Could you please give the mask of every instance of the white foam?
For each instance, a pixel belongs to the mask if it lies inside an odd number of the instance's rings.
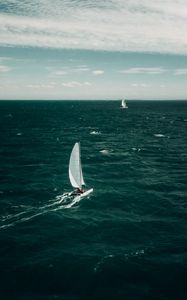
[[[106,255],[102,257],[101,258],[96,264],[94,268],[94,272],[96,272],[100,270],[102,266],[102,264],[104,264],[106,260],[111,259],[115,257],[113,254],[110,254]]]
[[[137,151],[137,152],[141,151],[141,148],[137,148],[133,147],[132,149],[133,151]]]
[[[98,135],[102,133],[98,131],[97,131],[91,131],[90,134],[93,135]]]
[[[101,153],[105,155],[108,155],[109,153],[110,152],[106,149],[102,149],[104,150],[100,150],[100,154]]]
[[[52,202],[54,203],[47,204],[38,208],[30,207],[29,205],[29,209],[27,208],[23,211],[20,212],[20,213],[3,216],[1,221],[4,223],[4,224],[0,226],[0,229],[5,229],[9,227],[17,225],[17,224],[25,222],[34,218],[38,216],[46,214],[46,213],[58,210],[65,208],[69,208],[67,206],[63,205],[58,205],[62,203],[65,197],[67,198],[67,195],[61,195],[61,196],[54,198],[56,199]]]
[[[49,200],[50,204],[47,204],[43,206],[37,208],[29,206],[29,207],[26,206],[24,211],[14,214],[4,216],[3,215],[1,220],[4,224],[0,226],[0,229],[4,229],[15,225],[21,223],[28,221],[34,218],[47,213],[64,209],[67,209],[72,207],[82,199],[83,197],[79,196],[71,197],[70,193],[65,193],[63,194],[58,196],[53,200]],[[89,194],[92,189],[91,189],[87,191]],[[87,195],[85,191],[86,196],[88,197],[88,193]],[[22,207],[24,206],[19,206]]]
[[[165,137],[165,135],[161,134],[154,134],[155,137]]]

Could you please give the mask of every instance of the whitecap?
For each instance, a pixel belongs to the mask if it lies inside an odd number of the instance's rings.
[[[137,151],[137,152],[141,151],[141,148],[137,148],[133,147],[132,149],[133,151]]]
[[[114,257],[114,255],[112,254],[108,254],[110,255],[106,255],[100,258],[99,260],[96,264],[94,268],[94,272],[97,272],[101,270],[102,266],[105,262],[105,261],[109,259],[113,259]]]
[[[90,134],[93,135],[98,135],[102,133],[99,131],[91,131]]]
[[[3,229],[5,229],[9,227],[13,227],[18,224],[21,223],[26,222],[41,215],[47,214],[47,213],[64,209],[72,207],[75,203],[75,202],[66,205],[62,204],[61,206],[62,201],[63,202],[65,195],[61,195],[61,198],[56,198],[54,202],[51,204],[49,204],[42,206],[38,208],[34,208],[34,207],[30,210],[26,210],[21,212],[14,215],[10,215],[1,217],[1,221],[4,223],[1,225],[0,226],[0,230]]]
[[[138,257],[136,256],[140,257],[145,255],[145,249],[138,249],[138,250],[130,252],[131,253],[125,253],[124,256],[126,260],[127,260],[132,257]]]
[[[100,154],[101,153],[104,155],[108,155],[109,153],[110,152],[106,149],[102,149],[104,150],[100,150]]]
[[[143,249],[135,251],[136,252],[132,254],[136,256],[144,255],[145,254],[145,250]]]
[[[161,134],[154,134],[155,137],[165,137],[165,135]]]

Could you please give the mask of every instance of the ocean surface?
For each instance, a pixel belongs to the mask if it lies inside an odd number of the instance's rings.
[[[164,300],[187,300],[187,147],[187,101],[128,101],[129,109],[120,109],[120,101],[0,101],[0,108],[0,283],[0,299],[23,300]],[[76,205],[68,208],[59,200],[64,193],[72,190],[68,175],[69,157],[73,146],[79,140],[81,144],[81,154],[84,178],[88,188],[93,187],[94,191],[88,198],[84,198]]]

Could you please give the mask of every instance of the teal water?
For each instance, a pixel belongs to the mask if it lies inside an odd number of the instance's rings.
[[[81,300],[79,299],[116,300],[156,300],[187,299],[186,279],[187,275],[187,180],[186,176],[187,158],[187,101],[129,101],[127,110],[120,109],[119,101],[0,101],[0,139],[1,143],[0,158],[0,299],[46,299]],[[93,187],[94,191],[90,197],[82,200],[78,205],[68,209],[58,202],[58,196],[72,190],[68,177],[68,168],[69,156],[73,146],[76,141],[81,141],[81,151],[84,177],[88,187]]]

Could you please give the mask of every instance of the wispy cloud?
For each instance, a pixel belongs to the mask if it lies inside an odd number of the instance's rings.
[[[81,87],[85,86],[89,86],[93,85],[89,82],[81,82],[75,81],[72,81],[68,82],[64,82],[63,81],[62,86],[69,88]]]
[[[85,65],[81,66],[78,66],[71,71],[75,72],[79,72],[77,73],[82,72],[86,72],[90,71],[90,68],[87,66],[83,66]]]
[[[95,70],[91,72],[95,75],[100,75],[104,74],[104,70]]]
[[[50,75],[53,76],[63,76],[68,74],[81,73],[87,72],[91,70],[90,69],[88,66],[84,65],[80,66],[76,66],[72,67],[68,66],[61,68],[63,69],[54,70],[50,68],[52,67],[50,67],[45,68],[51,72]]]
[[[90,0],[85,1],[77,0],[72,1],[62,0],[39,0],[15,1],[4,0],[1,7],[0,22],[0,45],[7,45],[62,48],[116,51],[153,52],[170,53],[187,54],[187,24],[186,20],[187,16],[187,2],[183,0],[156,0],[133,0],[135,1],[127,0],[94,1]]]
[[[160,74],[166,72],[166,70],[164,68],[160,67],[132,67],[134,68],[130,68],[118,71],[121,73],[128,74]]]
[[[27,87],[33,89],[38,89],[36,90],[40,89],[38,90],[43,89],[51,89],[55,88],[55,84],[51,83],[47,84],[28,84]]]
[[[131,87],[132,86],[133,87],[142,88],[146,88],[150,86],[149,84],[145,83],[132,83]]]
[[[7,60],[12,60],[12,58],[8,57],[0,56],[0,62],[9,61]]]
[[[175,71],[175,75],[187,75],[187,68],[183,68],[179,69],[176,69]]]
[[[60,76],[63,76],[67,74],[67,71],[59,70],[55,71],[54,72],[53,70],[52,75]]]
[[[0,73],[3,72],[8,72],[12,70],[9,66],[4,65],[0,65]]]

